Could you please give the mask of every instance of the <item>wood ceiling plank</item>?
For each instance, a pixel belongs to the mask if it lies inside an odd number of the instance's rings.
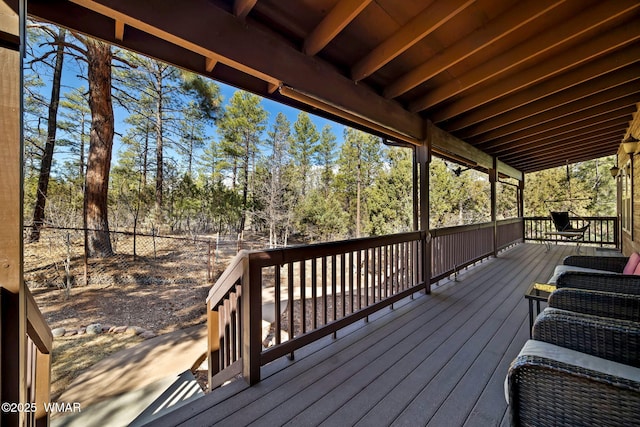
[[[493,139],[480,143],[473,141],[473,145],[481,149],[494,149],[501,146],[524,139],[536,136],[554,132],[558,129],[573,126],[577,127],[583,122],[587,121],[595,123],[598,121],[606,120],[619,116],[633,113],[636,109],[635,102],[638,98],[638,94],[632,94],[625,97],[620,101],[615,101],[609,102],[569,114],[528,127],[523,128],[508,135]]]
[[[637,64],[637,71],[621,72],[605,76],[609,78],[583,84],[535,102],[527,106],[514,109],[497,117],[493,120],[488,120],[477,125],[466,128],[456,132],[457,136],[464,140],[468,140],[474,143],[479,143],[510,134],[519,130],[568,114],[618,99],[640,91],[640,64]],[[628,84],[623,74],[628,74],[631,80]]]
[[[409,107],[410,111],[423,111],[479,84],[497,76],[508,72],[516,67],[578,38],[587,32],[616,18],[640,7],[639,2],[632,0],[622,0],[598,3],[564,24],[554,27],[552,31],[541,32],[540,36],[523,43],[499,56],[488,61],[465,74],[438,87],[410,103]]]
[[[233,7],[233,12],[236,17],[243,19],[246,17],[257,2],[257,0],[235,0]]]
[[[443,2],[435,2],[397,31],[394,35],[378,46],[353,66],[351,71],[352,79],[356,81],[362,80],[401,54],[422,39],[447,22],[475,2],[475,0],[451,0]]]
[[[569,141],[557,144],[555,148],[554,147],[542,149],[533,153],[522,156],[510,158],[510,161],[525,164],[529,164],[547,160],[547,158],[551,157],[550,154],[561,152],[570,153],[574,151],[579,151],[582,153],[603,152],[603,147],[601,146],[610,144],[614,147],[620,143],[619,131],[618,133],[610,133],[607,135],[598,136],[586,139],[577,146],[575,141]],[[604,155],[616,154],[614,151]]]
[[[481,108],[470,112],[457,119],[447,121],[446,129],[452,132],[476,124],[512,110],[530,104],[535,107],[534,102],[569,89],[573,87],[593,80],[597,83],[598,78],[602,77],[609,73],[637,63],[640,56],[640,44],[636,44],[605,57],[594,60],[579,68],[550,79],[519,92],[507,98],[495,101]]]
[[[547,80],[595,59],[606,55],[640,39],[640,19],[621,26],[601,36],[563,52],[536,65],[511,76],[507,79],[502,79],[490,86],[454,101],[440,109],[434,114],[433,119],[437,121],[443,121],[479,107],[497,99],[502,98],[543,81]]]
[[[325,17],[314,29],[304,41],[303,51],[305,54],[313,56],[323,49],[341,31],[367,7],[372,0],[340,0]]]
[[[384,89],[384,96],[388,98],[394,98],[403,94],[486,47],[508,36],[517,30],[563,3],[565,0],[543,0],[545,1],[518,3],[512,8],[477,31],[469,35],[453,45],[440,52],[432,58],[418,66],[396,79]]]
[[[73,2],[103,15],[122,20],[128,25],[210,58],[214,58],[224,64],[261,79],[273,85],[278,85],[282,82],[302,92],[317,96],[329,104],[388,129],[419,141],[424,140],[424,127],[422,118],[405,110],[399,103],[385,99],[363,84],[357,84],[336,72],[332,66],[315,57],[309,57],[278,37],[239,20],[207,0],[193,1],[178,4],[169,0],[157,0],[151,9],[140,3],[123,0],[73,0]]]

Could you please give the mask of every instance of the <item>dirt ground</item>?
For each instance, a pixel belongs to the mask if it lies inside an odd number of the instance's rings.
[[[121,253],[108,259],[93,261],[90,266],[89,285],[84,285],[82,279],[83,264],[82,257],[71,254],[65,274],[64,263],[68,257],[56,255],[45,241],[41,244],[25,244],[25,279],[50,329],[62,328],[74,331],[93,323],[111,326],[135,326],[158,335],[206,322],[206,297],[214,281],[237,251],[235,244],[218,251],[215,266],[210,272],[211,280],[207,280],[207,251],[196,250],[180,241],[166,241],[164,246],[158,244],[154,256],[133,256]],[[56,398],[78,374],[109,355],[142,342],[142,338],[125,334],[105,333],[99,335],[79,335],[55,337],[52,364],[52,399]],[[70,274],[74,279],[69,290],[64,285],[64,278]],[[36,280],[45,275],[49,280],[43,283]]]

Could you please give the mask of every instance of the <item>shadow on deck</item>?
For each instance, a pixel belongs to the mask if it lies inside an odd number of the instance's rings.
[[[408,298],[371,316],[368,323],[362,321],[340,331],[336,340],[328,337],[296,352],[294,362],[282,358],[262,368],[262,382],[248,388],[243,381],[236,381],[156,421],[154,425],[283,425],[383,425],[484,426],[508,424],[503,388],[506,371],[528,337],[528,307],[523,295],[531,281],[545,281],[564,257],[575,252],[575,246],[553,245],[548,253],[542,244],[521,244],[465,271],[455,281],[433,288],[431,295],[416,294],[413,300]],[[593,248],[583,248],[583,253],[593,254]]]

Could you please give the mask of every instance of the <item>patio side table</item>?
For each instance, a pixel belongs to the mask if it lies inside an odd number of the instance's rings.
[[[532,336],[532,329],[535,317],[533,311],[535,301],[536,309],[536,316],[541,312],[541,302],[546,302],[550,294],[556,289],[555,285],[544,283],[537,283],[535,282],[530,285],[525,294],[525,299],[528,299],[529,311],[529,326],[530,339]]]

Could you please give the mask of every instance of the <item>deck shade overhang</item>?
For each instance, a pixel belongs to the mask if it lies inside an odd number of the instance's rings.
[[[501,169],[526,173],[617,153],[620,142],[630,135],[630,124],[640,104],[640,3],[636,0],[611,0],[607,1],[423,0],[207,0],[136,2],[125,0],[29,0],[28,14],[167,62],[275,100],[395,140],[421,145],[430,127],[447,134],[446,141],[465,141],[464,150],[498,158]]]

